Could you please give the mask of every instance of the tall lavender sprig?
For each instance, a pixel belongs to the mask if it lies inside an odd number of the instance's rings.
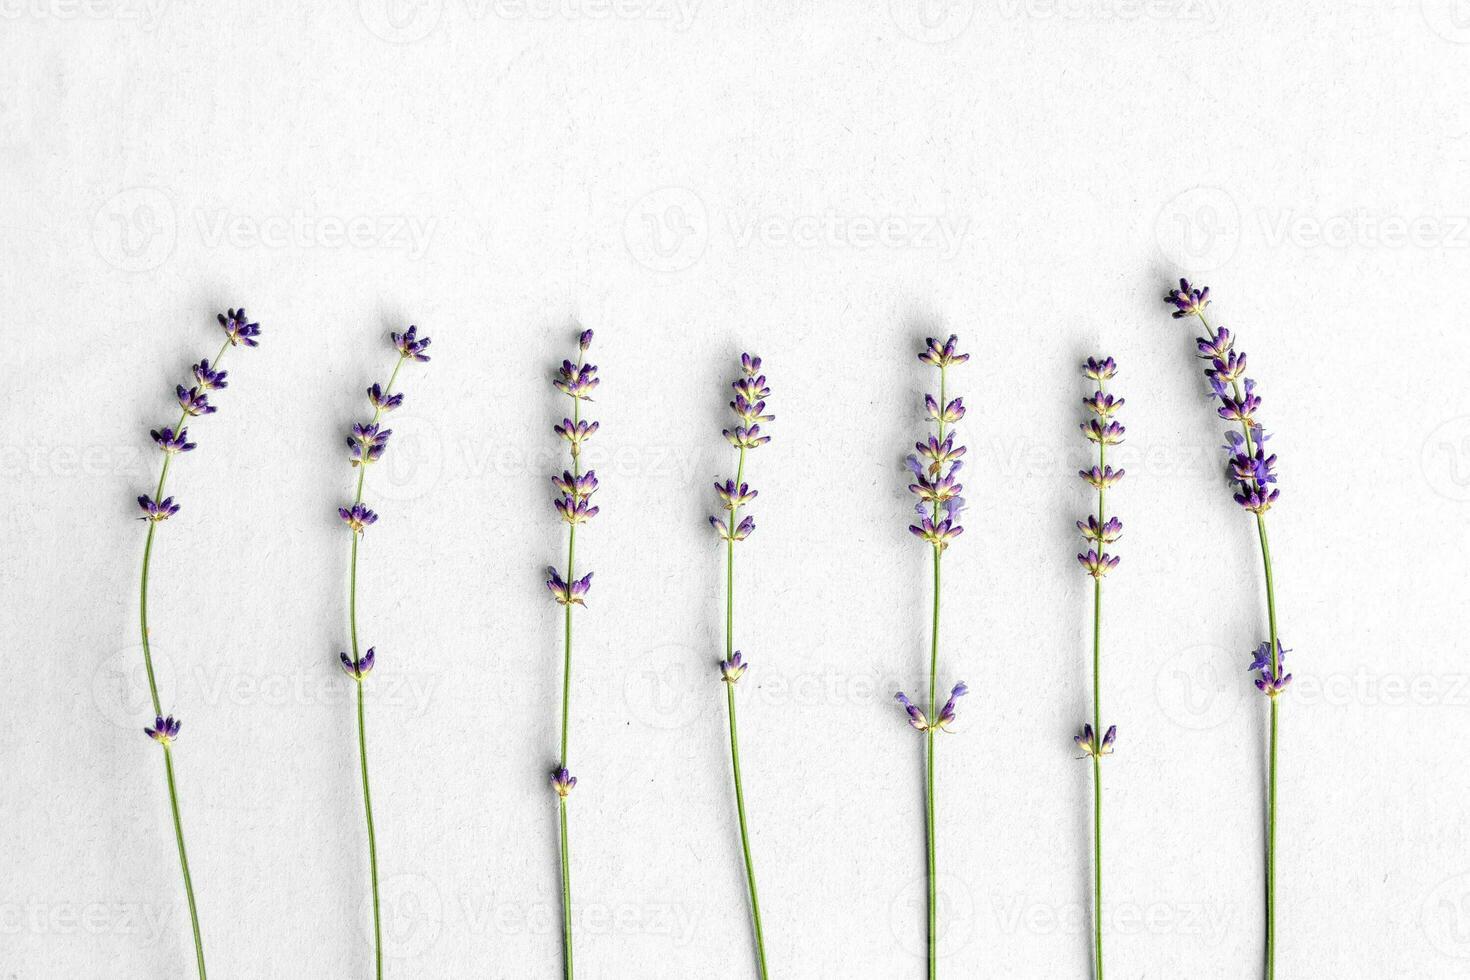
[[[956,714],[957,699],[969,691],[963,682],[955,684],[943,709],[937,711],[939,640],[942,556],[952,541],[964,532],[958,521],[964,506],[963,487],[955,478],[962,468],[966,447],[957,444],[951,427],[966,415],[962,398],[949,399],[947,388],[948,368],[968,361],[970,355],[957,352],[958,338],[952,334],[944,343],[930,337],[918,360],[939,370],[938,397],[925,396],[927,418],[934,423],[935,433],[915,445],[917,455],[910,455],[906,461],[915,481],[908,489],[920,498],[915,507],[919,520],[908,529],[932,546],[933,598],[928,703],[927,714],[900,692],[895,696],[909,716],[909,724],[925,736],[926,827],[928,902],[927,936],[928,976],[933,980],[937,975],[937,869],[935,823],[935,731],[949,731]]]
[[[189,419],[215,413],[216,408],[209,400],[211,394],[228,386],[227,372],[218,368],[225,354],[233,346],[258,347],[259,324],[248,322],[244,308],[231,310],[216,317],[227,338],[213,360],[202,360],[193,366],[194,384],[189,387],[176,386],[176,394],[181,413],[177,424],[150,432],[151,438],[164,454],[160,475],[153,496],[142,495],[136,499],[148,525],[140,581],[140,627],[141,643],[155,721],[154,726],[143,731],[162,748],[176,842],[189,911],[196,955],[197,973],[201,980],[207,977],[201,930],[182,827],[172,755],[172,745],[180,730],[180,722],[170,714],[164,715],[152,661],[148,620],[150,571],[154,540],[160,524],[177,513],[180,508],[172,496],[164,496],[168,477],[174,457],[197,446],[189,440],[186,424]]]
[[[350,464],[357,472],[354,497],[350,507],[338,507],[338,515],[352,533],[349,594],[349,613],[351,654],[341,652],[339,658],[343,669],[355,682],[358,749],[368,843],[373,912],[375,971],[379,980],[382,976],[383,958],[377,853],[366,744],[364,682],[374,667],[376,659],[375,647],[360,652],[357,610],[357,592],[359,545],[365,530],[379,519],[363,502],[366,475],[369,466],[382,459],[393,431],[382,427],[383,417],[403,404],[403,395],[393,390],[402,367],[410,361],[425,362],[431,359],[425,352],[432,342],[428,336],[420,338],[416,326],[410,326],[406,332],[390,334],[398,357],[386,385],[373,384],[367,390],[367,399],[374,411],[367,423],[354,423],[346,440]]]
[[[1205,312],[1210,303],[1209,287],[1196,288],[1182,278],[1177,289],[1167,293],[1164,300],[1174,306],[1173,318],[1195,317],[1206,334],[1196,339],[1197,355],[1208,364],[1204,372],[1219,403],[1217,415],[1236,426],[1227,431],[1228,477],[1235,487],[1234,500],[1255,518],[1264,573],[1269,636],[1256,650],[1249,670],[1260,672],[1255,684],[1270,701],[1270,718],[1266,867],[1266,934],[1265,977],[1273,979],[1276,940],[1275,911],[1275,878],[1279,697],[1292,678],[1284,669],[1284,652],[1279,635],[1272,562],[1265,516],[1278,499],[1276,456],[1263,448],[1269,437],[1257,417],[1261,404],[1254,380],[1246,376],[1247,354],[1235,348],[1235,338],[1228,329],[1212,327]]]
[[[1125,429],[1113,416],[1126,401],[1107,392],[1107,382],[1116,375],[1117,365],[1111,357],[1087,359],[1082,372],[1097,385],[1092,395],[1082,400],[1093,416],[1081,426],[1084,435],[1097,448],[1097,464],[1079,474],[1094,489],[1096,496],[1095,512],[1076,524],[1085,541],[1086,551],[1077,555],[1078,561],[1093,579],[1092,693],[1093,697],[1092,719],[1073,740],[1092,761],[1094,792],[1094,934],[1095,944],[1094,977],[1103,980],[1102,909],[1102,853],[1101,758],[1113,752],[1117,726],[1110,726],[1104,735],[1100,720],[1102,580],[1119,562],[1119,558],[1108,553],[1105,546],[1118,540],[1122,532],[1122,522],[1106,513],[1107,490],[1123,478],[1124,470],[1114,470],[1107,462],[1107,448],[1122,441]]]
[[[736,713],[735,686],[749,665],[740,651],[734,649],[734,572],[735,544],[746,539],[756,526],[752,516],[740,516],[741,508],[758,495],[744,480],[747,452],[769,442],[771,437],[762,433],[760,425],[774,420],[774,416],[766,413],[766,400],[770,394],[760,357],[745,353],[741,357],[741,375],[731,385],[735,395],[729,405],[737,420],[733,427],[722,434],[737,451],[737,464],[734,478],[715,483],[714,487],[726,513],[725,519],[710,515],[709,521],[725,544],[726,572],[725,659],[718,664],[726,689],[733,779],[751,910],[757,959],[762,980],[768,975],[759,900],[749,838],[741,772]]]
[[[575,553],[577,529],[600,512],[590,500],[598,488],[595,470],[582,471],[581,445],[597,431],[599,423],[582,419],[582,408],[600,383],[596,366],[585,361],[594,333],[587,329],[579,334],[577,361],[564,360],[553,385],[572,400],[572,414],[553,429],[568,444],[571,469],[552,479],[558,493],[553,505],[568,528],[567,564],[564,578],[555,568],[549,569],[548,588],[564,612],[564,656],[559,765],[550,778],[557,799],[563,902],[564,975],[569,980],[573,977],[573,947],[571,901],[570,852],[568,835],[567,800],[578,779],[569,772],[569,729],[571,686],[573,607],[584,606],[593,573],[575,579]]]

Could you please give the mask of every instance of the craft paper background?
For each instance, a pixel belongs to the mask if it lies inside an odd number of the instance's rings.
[[[1264,707],[1244,669],[1265,625],[1253,523],[1231,503],[1190,327],[1170,320],[1161,296],[1180,273],[1212,285],[1217,319],[1240,333],[1281,461],[1283,500],[1270,516],[1284,634],[1296,680],[1282,711],[1280,977],[1459,977],[1470,961],[1466,615],[1470,472],[1463,292],[1470,261],[1470,21],[1463,4],[1174,0],[720,4],[690,0],[336,0],[325,5],[16,0],[0,5],[0,318],[5,336],[1,489],[0,976],[184,976],[192,956],[163,783],[139,672],[136,583],[144,536],[133,501],[158,475],[147,429],[173,420],[172,386],[220,343],[214,313],[243,303],[265,331],[260,349],[229,354],[230,384],[170,481],[183,510],[158,536],[152,614],[166,705],[184,719],[177,764],[209,962],[220,977],[363,977],[371,967],[366,858],[344,648],[347,535],[333,512],[351,490],[342,436],[392,362],[386,332],[414,322],[434,338],[433,362],[407,370],[393,449],[368,481],[361,626],[379,654],[368,713],[392,977],[555,978],[560,968],[553,794],[561,624],[541,575],[564,551],[547,477],[563,465],[549,376],[582,325],[597,330],[600,516],[578,545],[596,583],[576,635],[572,817],[579,973],[584,979],[753,977],[719,679],[722,555],[705,519],[733,456],[719,434],[739,351],[765,357],[777,420],[749,466],[759,530],[739,551],[742,754],[774,977],[914,977],[924,951],[921,743],[890,698],[926,676],[929,553],[908,534],[903,453],[923,431],[921,338],[956,331],[974,359],[952,377],[966,401],[968,531],[946,559],[942,678],[970,683],[957,735],[941,740],[938,778],[945,976],[1085,977],[1089,961],[1089,774],[1069,741],[1087,713],[1088,603],[1073,521],[1087,511],[1079,361],[1094,352],[1119,359],[1128,481],[1109,500],[1128,527],[1106,595],[1104,718],[1121,732],[1106,774],[1107,950],[1119,978],[1254,977],[1262,956]]]

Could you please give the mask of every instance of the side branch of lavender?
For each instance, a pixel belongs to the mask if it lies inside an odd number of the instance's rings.
[[[958,698],[969,692],[963,681],[954,685],[942,709],[937,709],[939,640],[942,556],[952,541],[964,532],[958,521],[964,506],[963,487],[954,476],[962,469],[966,447],[957,444],[951,427],[966,415],[962,398],[948,399],[947,374],[949,367],[967,362],[970,355],[957,352],[957,336],[952,335],[942,344],[928,337],[926,349],[918,355],[921,362],[939,369],[938,397],[925,395],[926,417],[935,424],[935,432],[914,446],[918,454],[907,457],[906,463],[916,481],[908,489],[920,498],[915,508],[920,522],[909,526],[909,531],[932,546],[933,594],[929,680],[927,713],[900,691],[895,697],[908,713],[910,725],[925,736],[926,834],[928,901],[927,931],[928,975],[931,980],[937,977],[937,868],[935,822],[935,731],[951,731]]]
[[[741,775],[735,695],[735,686],[749,665],[740,651],[734,649],[734,570],[735,544],[746,539],[756,529],[753,516],[740,516],[741,508],[759,494],[743,480],[747,452],[770,442],[770,437],[761,433],[761,424],[775,420],[766,411],[766,400],[771,394],[758,357],[744,352],[741,357],[742,375],[731,384],[735,395],[729,405],[738,420],[733,429],[724,430],[723,435],[738,452],[735,477],[713,485],[727,515],[725,519],[710,515],[709,522],[726,545],[726,574],[725,658],[718,665],[726,687],[733,779],[759,971],[762,980],[768,976],[760,906],[750,845]]]
[[[1101,758],[1113,753],[1117,726],[1110,726],[1104,735],[1100,721],[1102,579],[1119,564],[1120,559],[1105,550],[1107,545],[1117,541],[1122,533],[1122,522],[1106,513],[1106,492],[1126,474],[1107,465],[1107,447],[1122,442],[1125,428],[1112,417],[1125,401],[1106,392],[1106,383],[1116,375],[1117,365],[1111,357],[1089,359],[1083,367],[1084,375],[1096,383],[1095,392],[1082,402],[1094,416],[1081,426],[1084,435],[1097,448],[1097,463],[1089,470],[1083,470],[1078,474],[1094,489],[1096,496],[1095,512],[1075,523],[1085,539],[1087,551],[1077,554],[1078,561],[1093,579],[1092,687],[1093,703],[1092,719],[1073,740],[1092,763],[1094,791],[1094,980],[1103,980],[1102,911],[1102,855]]]
[[[575,577],[575,552],[577,528],[600,513],[591,500],[599,485],[594,470],[581,470],[581,445],[597,431],[599,423],[582,419],[582,403],[592,401],[591,395],[600,383],[596,366],[585,361],[594,333],[588,329],[579,334],[577,363],[565,359],[552,385],[572,400],[572,414],[553,429],[569,445],[570,469],[551,479],[559,494],[552,502],[562,521],[569,526],[565,577],[554,568],[548,568],[547,587],[564,612],[564,653],[559,766],[551,775],[551,785],[557,797],[563,904],[564,976],[569,980],[573,977],[573,947],[571,902],[570,851],[568,835],[567,802],[578,779],[569,772],[569,732],[571,685],[573,607],[584,606],[593,573],[588,572],[579,579]]]
[[[1235,487],[1234,500],[1245,510],[1254,514],[1263,564],[1268,618],[1268,637],[1256,649],[1248,670],[1259,673],[1254,685],[1270,700],[1270,719],[1266,865],[1266,926],[1265,977],[1273,980],[1275,952],[1275,878],[1279,697],[1293,677],[1284,671],[1284,650],[1279,636],[1273,572],[1265,515],[1278,500],[1276,455],[1267,453],[1263,445],[1270,438],[1256,417],[1262,402],[1253,379],[1246,377],[1247,355],[1235,348],[1235,339],[1228,329],[1211,327],[1205,312],[1210,303],[1209,287],[1195,288],[1182,278],[1177,289],[1167,293],[1164,300],[1174,306],[1173,318],[1196,317],[1206,334],[1196,339],[1198,356],[1209,363],[1204,373],[1219,404],[1217,415],[1238,427],[1227,431],[1228,477]]]
[[[379,516],[363,503],[366,469],[384,456],[392,430],[382,427],[383,416],[401,406],[404,396],[393,391],[401,368],[409,361],[427,362],[431,358],[423,352],[431,345],[430,337],[418,338],[416,326],[410,326],[406,332],[390,334],[399,355],[386,385],[372,384],[366,391],[373,413],[368,423],[354,423],[347,439],[350,465],[357,471],[354,499],[349,507],[338,507],[338,516],[352,533],[349,594],[350,654],[343,650],[338,657],[344,670],[355,681],[358,749],[368,843],[374,923],[374,951],[376,976],[381,980],[383,964],[377,854],[366,745],[364,682],[375,666],[375,647],[360,651],[357,617],[357,584],[360,541],[367,528],[377,522]]]
[[[244,308],[217,315],[226,338],[212,362],[206,359],[193,365],[193,386],[176,385],[176,397],[182,413],[175,426],[150,431],[151,438],[164,454],[160,475],[152,496],[140,495],[136,500],[148,524],[140,581],[140,629],[141,643],[155,722],[143,731],[162,748],[177,849],[189,910],[199,979],[207,977],[199,919],[182,827],[171,748],[182,724],[172,713],[164,715],[152,661],[148,617],[149,582],[154,541],[159,525],[181,509],[172,496],[164,496],[173,457],[197,448],[190,440],[186,424],[189,420],[214,413],[217,407],[209,402],[210,394],[228,387],[227,372],[219,368],[226,351],[235,346],[258,347],[259,325],[248,321]]]

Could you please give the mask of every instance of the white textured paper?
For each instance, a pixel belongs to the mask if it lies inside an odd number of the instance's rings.
[[[162,0],[0,0],[0,322],[4,322],[0,769],[0,977],[189,976],[193,949],[140,666],[136,587],[144,534],[133,502],[158,476],[148,429],[174,420],[172,387],[220,343],[214,313],[243,303],[265,331],[261,348],[227,355],[230,384],[170,478],[183,509],[158,535],[151,614],[164,704],[184,720],[175,759],[209,962],[217,977],[361,977],[371,972],[366,856],[349,680],[341,675],[349,539],[333,510],[351,498],[343,435],[394,358],[385,333],[413,322],[434,338],[432,363],[406,368],[392,447],[366,487],[381,520],[364,538],[362,638],[379,652],[367,712],[391,977],[556,978],[561,967],[553,794],[562,630],[542,570],[565,555],[547,477],[563,465],[550,374],[582,325],[597,330],[599,516],[578,542],[595,586],[576,623],[571,814],[579,975],[586,980],[754,976],[717,661],[722,619],[722,554],[705,521],[733,455],[719,434],[739,351],[764,356],[777,420],[749,464],[758,530],[739,550],[737,642],[754,666],[739,687],[746,786],[773,978],[918,977],[924,932],[921,746],[891,694],[923,691],[928,643],[928,550],[909,536],[901,456],[923,431],[921,337],[956,330],[974,359],[952,375],[968,406],[967,531],[947,557],[940,679],[972,687],[937,757],[944,977],[1084,978],[1090,966],[1090,777],[1069,740],[1088,713],[1089,602],[1073,520],[1087,512],[1079,361],[1106,352],[1120,360],[1127,480],[1111,500],[1128,528],[1106,590],[1104,716],[1121,734],[1104,772],[1108,974],[1158,980],[1258,977],[1262,955],[1264,706],[1244,668],[1265,624],[1253,523],[1231,503],[1188,325],[1169,320],[1161,293],[1182,271],[1213,286],[1217,318],[1240,334],[1281,462],[1283,500],[1270,516],[1284,637],[1296,683],[1282,705],[1279,978],[1441,978],[1470,970],[1466,527],[1470,525],[1465,289],[1470,263],[1470,21],[1463,3],[897,0],[779,5],[671,0],[340,0],[327,4],[187,4]]]

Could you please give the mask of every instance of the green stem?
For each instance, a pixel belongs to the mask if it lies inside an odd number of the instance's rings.
[[[175,833],[190,915],[199,979],[204,980],[206,973],[201,931],[187,859],[170,748],[165,742],[165,766]],[[156,716],[162,715],[161,701],[152,660],[148,619],[149,583],[153,545],[159,522],[150,521],[146,536],[139,591],[140,638],[152,705]],[[166,453],[154,496],[155,501],[162,500],[174,453]],[[222,345],[213,362],[216,369],[231,344],[228,338]],[[182,412],[174,428],[175,434],[181,430],[189,416],[187,412]]]
[[[734,682],[726,683],[733,781],[736,798],[739,827],[753,923],[754,936],[760,977],[764,980],[768,975],[761,914],[753,860],[751,852],[741,773]],[[732,658],[734,650],[734,616],[735,596],[734,587],[735,541],[733,536],[739,520],[738,513],[740,505],[732,501],[730,506],[726,555],[726,599],[725,656],[727,661]],[[737,494],[742,483],[747,449],[742,446],[739,451],[735,484]]]
[[[169,744],[164,743],[164,760],[177,846],[190,913],[196,956],[197,969],[200,980],[205,980],[207,975],[195,899],[184,840],[178,803],[175,777]]]
[[[560,847],[562,871],[564,948],[565,960],[565,976],[570,980],[573,976],[573,953],[571,907],[571,892],[569,842],[567,830],[566,798],[559,798]]]
[[[383,955],[381,939],[381,925],[376,846],[365,735],[364,691],[360,678],[357,683],[357,714],[358,742],[365,815],[369,849],[373,907],[375,962],[376,976],[381,980]]]
[[[926,732],[926,825],[928,901],[927,906],[927,929],[928,975],[931,980],[937,978],[937,874],[935,800],[935,731],[931,726]],[[932,724],[937,717],[936,709],[937,665],[939,638],[941,581],[941,549],[936,546],[933,550],[933,603],[931,633],[931,656],[929,686],[929,718]]]
[[[375,976],[381,980],[383,963],[383,951],[381,935],[379,880],[374,823],[369,780],[365,730],[365,708],[362,678],[357,676],[357,729],[365,818],[369,848],[370,870],[374,923]],[[354,661],[360,658],[357,611],[358,573],[360,534],[354,531],[351,546],[349,602],[350,638]],[[358,465],[354,505],[363,503],[367,462]],[[383,391],[384,398],[391,395],[401,368],[409,357],[401,354]],[[377,408],[369,424],[377,424],[382,419],[383,409]]]

